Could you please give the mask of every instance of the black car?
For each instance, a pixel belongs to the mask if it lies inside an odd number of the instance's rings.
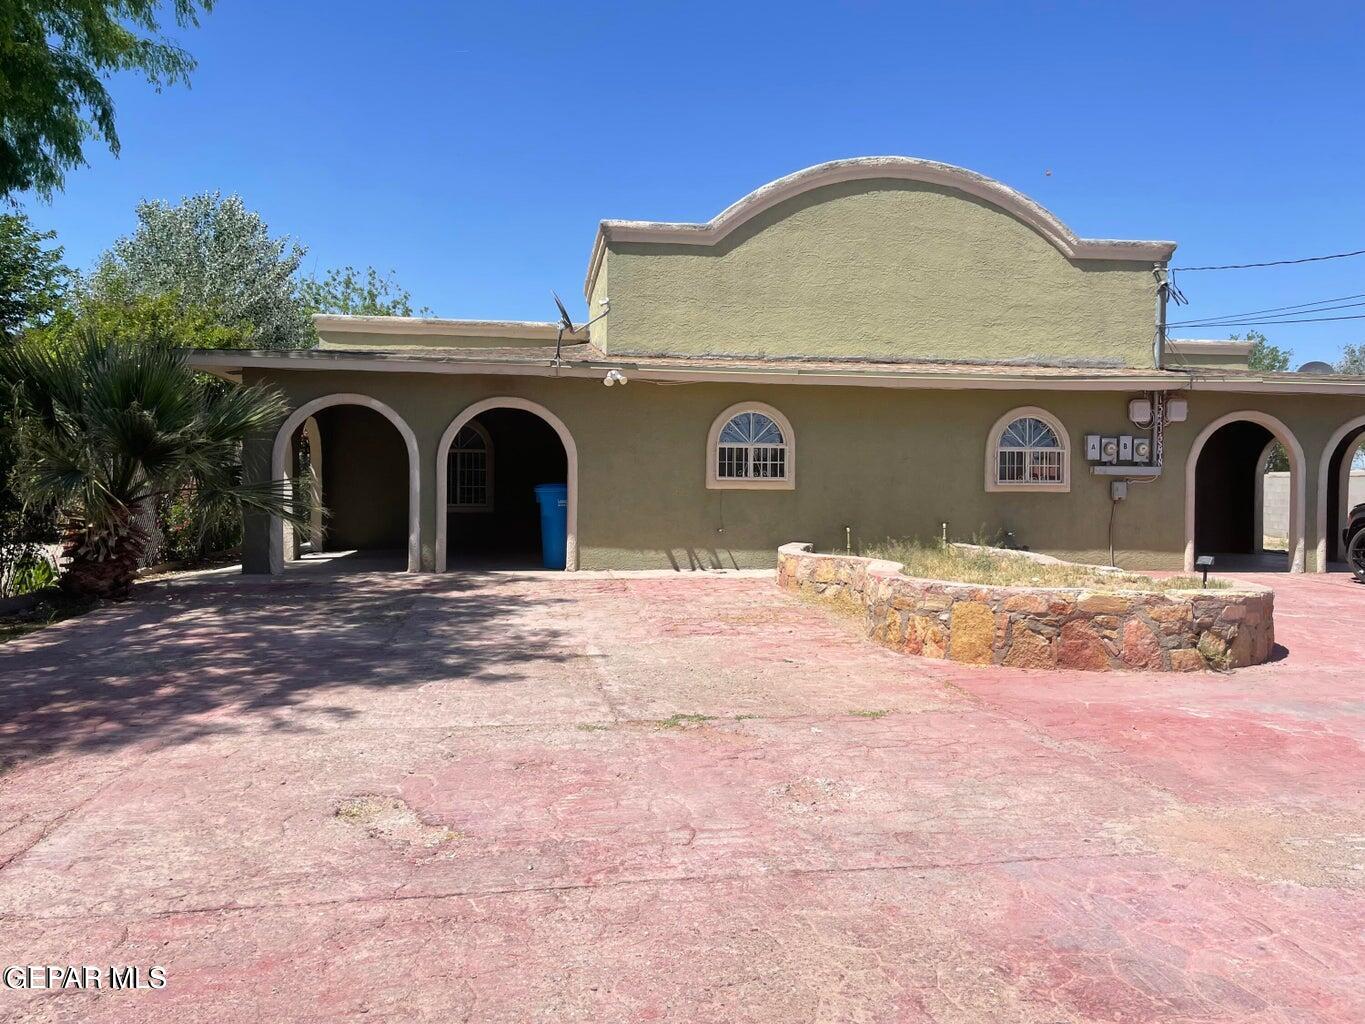
[[[1347,561],[1351,569],[1358,579],[1365,581],[1365,503],[1357,506],[1350,511],[1343,534]]]

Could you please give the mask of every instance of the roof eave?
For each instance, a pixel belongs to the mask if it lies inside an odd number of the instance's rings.
[[[920,369],[797,367],[742,362],[701,365],[684,361],[643,363],[608,356],[554,361],[424,357],[388,353],[314,350],[271,351],[197,350],[188,353],[189,364],[205,371],[238,376],[245,367],[303,370],[600,378],[609,368],[618,368],[637,380],[785,384],[955,390],[1160,391],[1213,391],[1266,394],[1339,394],[1365,397],[1365,377],[1290,375],[1279,377],[1260,375],[1201,374],[1197,372],[1139,371],[1121,374],[1088,372],[1082,369],[1036,368],[987,373]]]
[[[351,333],[377,334],[396,337],[411,336],[435,336],[457,338],[505,338],[517,340],[532,340],[554,343],[561,327],[553,322],[453,319],[449,318],[313,314],[312,321],[318,333],[346,334]],[[572,334],[566,332],[565,339],[586,337],[581,330]]]

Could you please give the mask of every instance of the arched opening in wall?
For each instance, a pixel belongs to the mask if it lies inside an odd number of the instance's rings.
[[[1193,526],[1192,549],[1186,560],[1208,555],[1214,556],[1216,568],[1228,571],[1289,571],[1296,568],[1295,559],[1303,524],[1297,495],[1302,486],[1298,449],[1261,420],[1231,418],[1202,435],[1193,452]]]
[[[1325,474],[1327,489],[1325,505],[1327,519],[1325,533],[1327,565],[1332,569],[1345,570],[1345,543],[1342,533],[1348,522],[1351,510],[1365,503],[1365,422],[1351,428],[1333,448],[1327,461]]]
[[[444,463],[445,502],[445,567],[453,569],[519,569],[566,568],[567,553],[570,456],[557,428],[536,412],[526,408],[490,407],[454,425]],[[563,493],[542,490],[538,499],[537,487],[562,486]],[[542,500],[550,514],[550,523],[542,526]]]
[[[291,478],[311,488],[315,494],[321,496],[321,478],[323,453],[320,428],[316,418],[310,415],[295,430],[291,439],[288,471]],[[321,503],[315,503],[306,526],[286,528],[284,538],[284,557],[287,562],[307,555],[316,555],[324,551],[324,512]]]
[[[311,402],[294,412],[278,432],[272,457],[272,475],[275,480],[308,481],[319,493],[321,508],[306,528],[290,527],[277,518],[271,523],[271,571],[364,572],[386,570],[418,570],[421,551],[417,544],[417,469],[415,436],[390,408],[364,395],[334,395]]]
[[[1273,439],[1265,447],[1258,460],[1255,472],[1256,495],[1253,540],[1256,552],[1288,553],[1289,545],[1290,475],[1288,454],[1281,442]]]

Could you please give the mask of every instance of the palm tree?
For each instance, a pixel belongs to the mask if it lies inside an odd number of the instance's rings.
[[[216,387],[196,376],[179,353],[156,338],[141,344],[109,341],[90,333],[78,341],[58,345],[23,342],[0,354],[0,379],[13,391],[17,420],[17,460],[11,474],[11,487],[26,504],[55,509],[62,526],[63,566],[60,587],[77,598],[127,599],[148,540],[137,513],[166,494],[188,494],[207,511],[256,511],[282,516],[291,523],[306,524],[314,495],[295,493],[286,482],[255,484],[242,482],[241,444],[248,436],[272,429],[288,411],[280,394],[261,385]]]

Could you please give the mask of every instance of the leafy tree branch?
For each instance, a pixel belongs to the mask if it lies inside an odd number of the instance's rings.
[[[116,156],[120,150],[113,102],[103,81],[116,72],[138,72],[156,89],[187,82],[196,62],[186,51],[170,42],[162,32],[162,9],[167,7],[176,26],[197,27],[200,13],[210,11],[213,0],[174,0],[166,5],[157,0],[4,0],[0,5],[0,197],[31,189],[46,198],[63,186],[66,171],[87,164],[84,147],[88,140],[102,140]]]

